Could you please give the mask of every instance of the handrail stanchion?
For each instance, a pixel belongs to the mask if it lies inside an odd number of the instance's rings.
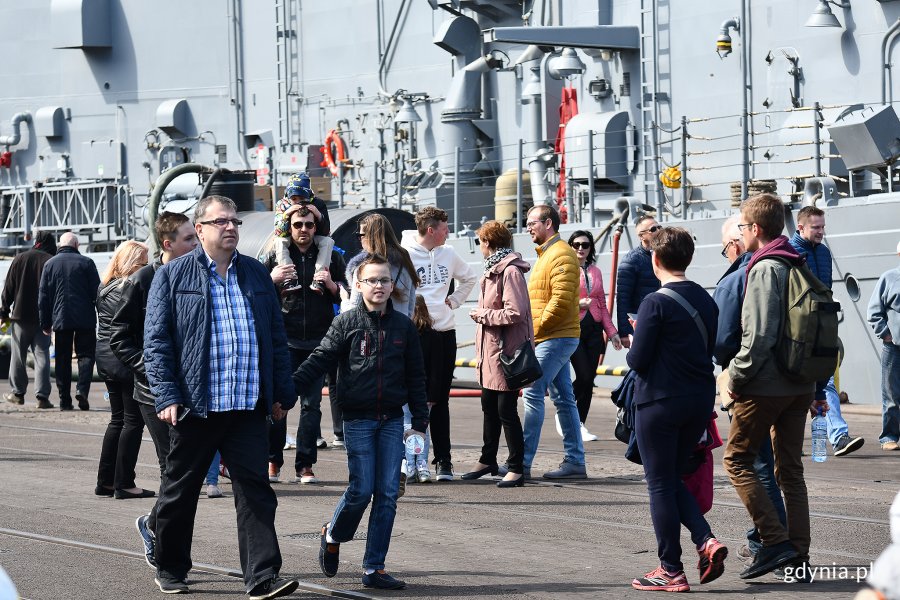
[[[594,131],[589,128],[588,135],[588,162],[589,166],[588,177],[588,191],[590,218],[590,228],[596,228],[596,218],[594,192],[595,179],[594,162]]]
[[[454,175],[453,209],[454,215],[454,233],[458,238],[460,230],[459,203],[459,190],[460,168],[460,162],[461,150],[458,145],[455,150]]]
[[[516,216],[516,233],[522,233],[522,224],[524,220],[522,212],[524,208],[523,195],[523,179],[524,147],[524,140],[520,138],[518,142],[517,171],[517,177]]]

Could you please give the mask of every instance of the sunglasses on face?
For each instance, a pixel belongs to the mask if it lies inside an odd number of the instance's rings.
[[[591,245],[589,242],[574,242],[569,245],[574,249],[579,250],[579,249],[583,250],[587,250],[590,249]]]
[[[648,233],[651,234],[655,233],[661,229],[663,227],[659,225],[655,225],[643,231],[638,232],[638,235],[641,236]]]
[[[296,221],[291,224],[293,228],[298,230],[303,229],[308,229],[310,230],[315,229],[316,225],[314,222],[304,221]]]

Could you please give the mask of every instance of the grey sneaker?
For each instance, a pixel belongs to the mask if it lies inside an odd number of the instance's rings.
[[[185,580],[169,579],[160,577],[156,577],[154,580],[162,593],[169,594],[185,594],[190,592],[189,588]]]
[[[208,484],[206,491],[206,496],[211,499],[215,498],[219,498],[223,497],[223,494],[219,487],[215,484]]]
[[[22,395],[11,393],[5,393],[4,396],[5,400],[11,404],[22,405],[24,404],[24,396]]]
[[[853,437],[846,435],[841,436],[834,448],[834,456],[843,456],[851,453],[861,448],[864,444],[865,440],[861,437]]]
[[[432,476],[430,471],[428,467],[428,463],[424,461],[418,461],[415,467],[415,478],[418,483],[432,483]]]
[[[560,479],[567,479],[576,480],[587,479],[586,469],[585,465],[576,465],[563,461],[557,470],[547,472],[543,474],[543,478],[555,480]]]

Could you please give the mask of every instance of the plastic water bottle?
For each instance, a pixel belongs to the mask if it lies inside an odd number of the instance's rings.
[[[811,422],[812,442],[812,457],[815,462],[825,462],[827,457],[827,424],[822,412],[822,408],[819,407],[817,416],[814,417]]]
[[[423,436],[417,434],[413,434],[405,439],[405,446],[407,454],[415,456],[422,454],[424,450],[424,446],[425,442]]]

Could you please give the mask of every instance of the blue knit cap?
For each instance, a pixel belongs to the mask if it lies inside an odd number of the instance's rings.
[[[310,200],[314,198],[314,194],[311,188],[309,176],[305,173],[301,173],[291,178],[285,189],[285,197],[289,198],[293,196],[299,196]]]

